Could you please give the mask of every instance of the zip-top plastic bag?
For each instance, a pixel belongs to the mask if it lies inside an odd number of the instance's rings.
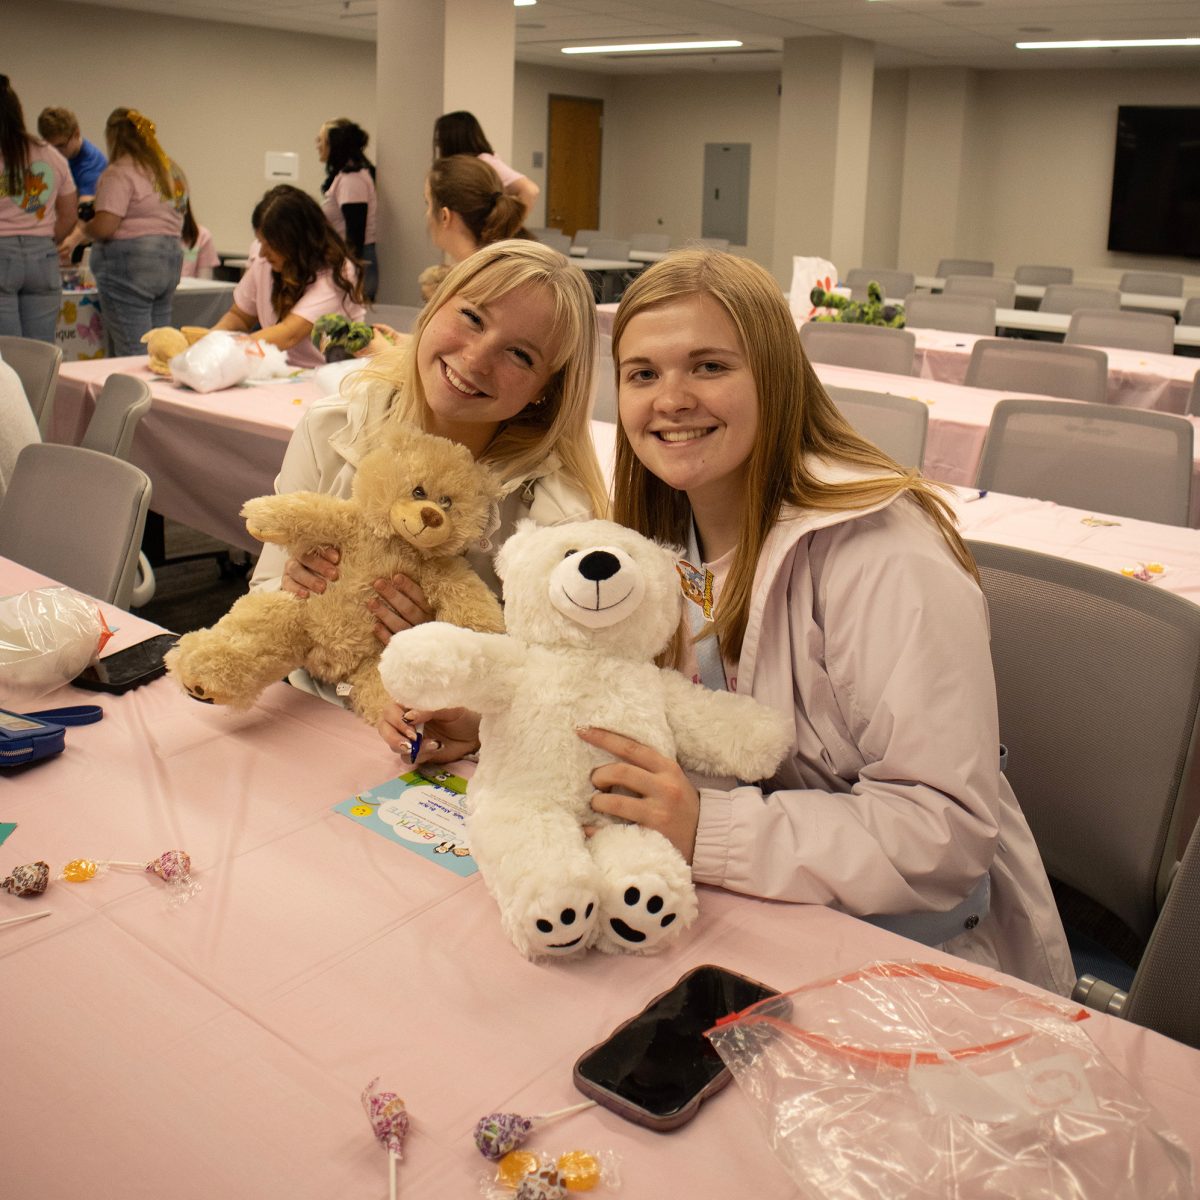
[[[945,965],[881,961],[762,1002],[728,1018],[707,1034],[754,1108],[772,1147],[804,1196],[819,1200],[901,1200],[975,1195],[1016,1200],[1180,1200],[1194,1196],[1191,1159],[1180,1140],[1092,1042],[1079,1024],[1087,1012],[1052,995],[1026,992]]]

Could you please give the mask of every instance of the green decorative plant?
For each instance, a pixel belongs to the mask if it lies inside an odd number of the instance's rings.
[[[886,303],[882,288],[877,282],[872,281],[867,284],[867,301],[855,301],[816,285],[811,291],[810,300],[816,308],[828,310],[812,317],[813,321],[826,322],[859,323],[897,328],[905,326],[905,315],[903,305]]]

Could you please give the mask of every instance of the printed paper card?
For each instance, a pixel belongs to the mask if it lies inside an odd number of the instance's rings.
[[[479,870],[469,852],[465,830],[467,781],[460,776],[430,768],[411,771],[335,805],[333,810],[465,878]]]

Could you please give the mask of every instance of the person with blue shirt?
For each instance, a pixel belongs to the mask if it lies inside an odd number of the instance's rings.
[[[81,203],[94,198],[99,177],[108,165],[108,160],[104,152],[82,136],[76,113],[62,107],[47,107],[38,115],[37,126],[40,136],[66,158]],[[60,260],[65,264],[77,259],[76,252],[86,241],[83,232],[83,223],[79,222],[59,247]]]

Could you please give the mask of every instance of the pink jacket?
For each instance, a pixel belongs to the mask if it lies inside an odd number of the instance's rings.
[[[854,916],[952,909],[989,873],[991,910],[974,929],[956,936],[941,948],[1067,995],[1075,977],[1062,927],[1036,846],[1012,790],[999,771],[998,723],[985,601],[976,583],[960,568],[941,535],[915,503],[901,498],[871,510],[829,513],[787,510],[768,537],[758,564],[749,621],[737,670],[737,690],[795,716],[796,747],[766,792],[757,787],[701,788],[701,811],[693,863],[694,879],[756,896],[834,906]],[[852,479],[856,471],[827,466],[830,479]]]

